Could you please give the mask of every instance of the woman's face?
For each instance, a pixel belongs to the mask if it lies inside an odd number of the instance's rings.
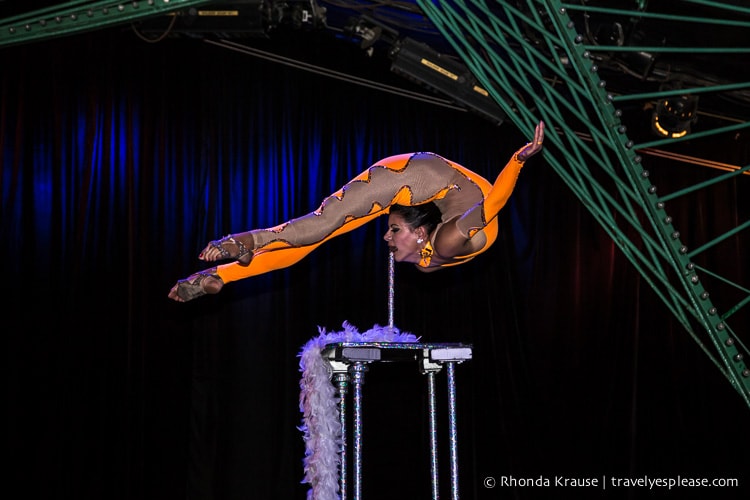
[[[388,219],[388,230],[383,237],[388,244],[390,252],[394,255],[394,261],[401,262],[418,263],[421,257],[419,252],[424,244],[416,242],[420,237],[425,239],[424,230],[421,228],[413,229],[408,225],[400,214],[391,213]]]

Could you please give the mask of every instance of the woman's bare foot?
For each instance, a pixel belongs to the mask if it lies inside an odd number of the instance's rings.
[[[169,298],[178,302],[186,302],[207,294],[216,294],[220,292],[224,285],[223,281],[216,273],[216,268],[212,268],[192,274],[188,278],[180,280],[173,286],[168,295]]]
[[[251,232],[246,232],[235,235],[228,235],[218,240],[210,241],[204,249],[199,255],[198,259],[210,262],[214,262],[219,260],[234,259],[243,266],[249,265],[253,255],[254,242]]]

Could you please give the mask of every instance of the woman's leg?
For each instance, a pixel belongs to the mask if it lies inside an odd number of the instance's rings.
[[[387,212],[386,208],[363,217],[359,217],[343,225],[326,238],[313,244],[298,246],[282,246],[269,250],[261,250],[255,253],[249,265],[245,266],[238,262],[234,262],[217,266],[216,273],[221,279],[225,283],[242,279],[291,266],[299,261],[325,242],[338,235],[352,230]]]
[[[253,256],[248,265],[239,262],[218,266],[216,272],[225,283],[283,268],[294,264],[329,239],[357,228],[378,216],[387,213],[391,204],[415,205],[441,198],[454,187],[455,176],[460,175],[448,161],[436,155],[428,153],[418,153],[390,157],[380,161],[353,179],[338,191],[325,199],[316,211],[272,228],[255,230],[234,234],[233,238],[244,245]],[[226,257],[216,246],[224,249],[235,257],[240,253],[237,244],[225,241],[211,243],[202,254],[204,260],[213,261]]]

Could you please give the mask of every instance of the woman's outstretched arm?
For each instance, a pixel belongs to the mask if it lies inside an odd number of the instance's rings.
[[[525,161],[542,149],[544,137],[544,122],[540,122],[536,127],[533,141],[527,144],[516,152],[500,173],[483,201],[469,209],[464,214],[449,221],[440,229],[435,240],[435,251],[444,258],[450,258],[472,252],[471,238],[493,220],[505,205],[513,192],[519,173]]]

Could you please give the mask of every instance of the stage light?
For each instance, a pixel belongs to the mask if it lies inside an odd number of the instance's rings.
[[[696,122],[697,118],[698,100],[697,96],[684,95],[665,99],[658,101],[656,108],[652,116],[652,129],[659,137],[680,138],[690,133],[692,124]]]
[[[425,44],[405,37],[392,47],[389,55],[392,61],[392,71],[451,98],[461,105],[491,121],[499,125],[504,122],[506,115],[487,90],[481,87],[470,71],[459,59],[441,54]]]
[[[270,33],[283,24],[288,24],[297,29],[310,27],[317,28],[325,26],[327,9],[319,5],[316,0],[222,0],[198,7],[193,7],[174,11],[165,16],[147,18],[135,25],[138,33],[145,35],[160,37],[171,35],[184,35],[197,38],[212,36],[220,38],[268,38]]]

